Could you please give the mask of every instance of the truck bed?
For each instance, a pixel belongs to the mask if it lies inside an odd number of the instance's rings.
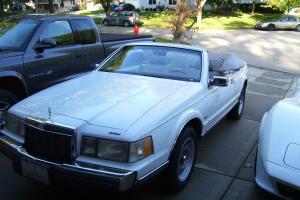
[[[120,34],[104,33],[100,33],[100,37],[101,41],[105,43],[108,42],[122,41],[127,40],[133,40],[134,43],[134,40],[143,39],[149,38],[147,39],[153,38],[153,36],[151,35],[140,35],[136,36],[133,34]]]

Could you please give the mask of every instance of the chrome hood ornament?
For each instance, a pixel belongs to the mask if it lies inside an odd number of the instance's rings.
[[[48,107],[48,118],[51,122],[50,118],[51,120],[51,113],[52,115],[51,107]]]

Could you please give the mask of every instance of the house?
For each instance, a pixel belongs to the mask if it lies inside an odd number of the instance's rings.
[[[169,8],[174,8],[176,6],[177,2],[177,0],[125,0],[126,3],[130,3],[134,5],[136,8],[137,9],[152,9],[160,7]]]
[[[53,0],[53,4],[55,12],[56,11],[66,11],[70,10],[75,7],[86,3],[86,1],[84,0]],[[33,0],[37,7],[39,12],[47,12],[49,5],[49,0]]]

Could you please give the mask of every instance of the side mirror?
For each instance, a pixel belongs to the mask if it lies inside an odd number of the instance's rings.
[[[44,49],[57,47],[55,46],[57,45],[55,40],[51,38],[46,38],[41,40],[35,45],[35,49],[38,50],[42,50]]]
[[[224,87],[228,86],[228,78],[226,77],[219,76],[215,76],[210,80],[209,85],[210,86],[217,86]]]

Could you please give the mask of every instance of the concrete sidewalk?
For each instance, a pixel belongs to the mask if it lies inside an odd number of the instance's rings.
[[[192,40],[185,40],[189,43],[201,46],[209,51],[228,52],[233,52],[237,54],[247,61],[248,64],[251,65],[284,72],[300,74],[300,32],[290,31],[277,31],[273,32],[250,30],[207,30],[203,31],[194,32]],[[167,38],[172,39],[172,35],[169,29],[148,28],[140,27],[140,34],[151,34],[157,37]],[[133,28],[115,27],[106,27],[100,26],[99,29],[101,32],[116,33],[133,33]]]

